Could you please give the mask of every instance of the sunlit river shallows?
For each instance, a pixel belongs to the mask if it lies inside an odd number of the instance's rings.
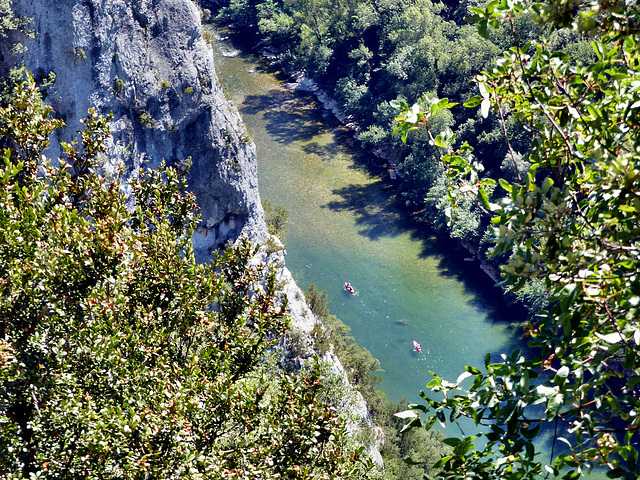
[[[289,216],[289,229],[286,240],[286,263],[299,286],[305,291],[312,282],[329,294],[331,312],[352,328],[352,333],[359,345],[368,349],[381,363],[383,380],[378,387],[394,402],[405,396],[411,401],[419,401],[419,393],[431,379],[430,370],[453,382],[468,364],[481,365],[487,352],[499,353],[511,351],[514,332],[509,324],[518,318],[510,318],[491,281],[474,265],[460,261],[461,253],[446,252],[436,246],[433,238],[405,220],[389,201],[391,182],[385,174],[372,174],[366,169],[367,159],[350,134],[319,106],[311,94],[293,92],[285,87],[279,77],[257,58],[238,50],[227,38],[221,36],[214,45],[215,65],[228,97],[238,109],[257,148],[260,192],[263,200],[287,208]],[[344,290],[344,281],[350,281],[358,292],[354,296]],[[421,354],[412,348],[413,339],[422,344]]]

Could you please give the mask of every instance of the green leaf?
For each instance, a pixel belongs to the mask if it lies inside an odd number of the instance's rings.
[[[465,371],[466,371],[474,375],[477,375],[481,373],[476,367],[470,366],[465,366]]]
[[[482,205],[486,208],[490,210],[491,208],[488,195],[482,185],[478,189],[478,197]]]
[[[462,442],[460,439],[456,438],[445,438],[443,441],[443,443],[452,447],[456,447],[462,443]]]
[[[547,418],[550,419],[555,417],[558,413],[564,401],[564,395],[559,393],[549,398],[546,408],[547,410]]]
[[[389,102],[390,106],[391,106],[402,111],[408,111],[408,106],[407,102],[398,99],[394,99]]]
[[[442,409],[438,409],[437,411],[436,409],[436,416],[441,426],[444,428],[446,427],[446,418],[444,413]]]
[[[481,106],[480,111],[483,118],[487,118],[488,116],[491,105],[491,102],[489,98],[484,98],[481,102]]]
[[[455,456],[452,455],[448,456],[444,456],[433,465],[434,470],[435,469],[439,469],[444,467],[447,463],[448,462],[454,458],[454,457]]]
[[[484,18],[483,18],[478,21],[478,32],[481,37],[487,39],[489,39],[488,27],[488,23],[486,19]]]
[[[616,344],[622,342],[624,339],[621,335],[620,333],[616,332],[609,334],[604,335],[599,333],[600,332],[594,332],[596,336],[605,342],[609,344]]]
[[[465,102],[463,105],[468,108],[474,108],[478,106],[482,101],[484,99],[480,96],[474,96]]]
[[[437,135],[434,140],[435,145],[442,148],[446,148],[447,146],[446,142],[443,140],[441,135]]]
[[[411,418],[419,417],[421,413],[414,411],[416,410],[404,410],[406,411],[399,412],[394,414],[394,416],[404,419]]]
[[[415,428],[421,428],[423,425],[420,416],[416,417],[411,421],[408,424],[404,425],[400,432],[402,433],[408,430]]]
[[[428,418],[426,423],[425,423],[424,427],[426,431],[430,430],[435,424],[436,420],[436,417],[437,416],[433,415]]]

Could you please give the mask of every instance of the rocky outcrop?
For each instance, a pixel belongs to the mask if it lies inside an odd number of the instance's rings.
[[[255,150],[236,111],[226,102],[215,72],[211,53],[202,36],[199,10],[191,0],[61,0],[51,1],[13,0],[14,9],[19,14],[33,19],[32,27],[37,34],[31,39],[20,39],[27,49],[26,53],[4,59],[5,71],[8,64],[22,61],[37,77],[55,73],[55,82],[47,91],[47,100],[68,126],[58,133],[63,141],[70,141],[82,127],[80,122],[91,105],[103,113],[113,112],[112,137],[106,162],[108,168],[117,163],[125,164],[129,174],[134,176],[140,167],[156,168],[163,159],[170,165],[183,165],[188,158],[192,164],[188,177],[190,188],[196,194],[202,213],[202,223],[194,240],[197,249],[202,255],[243,234],[255,240],[266,235],[258,192]],[[55,159],[61,152],[51,151]]]
[[[33,19],[34,38],[17,38],[0,39],[0,52],[8,52],[11,41],[21,41],[27,50],[17,55],[0,54],[0,75],[5,74],[10,66],[22,62],[38,79],[55,73],[55,82],[46,89],[46,100],[67,125],[59,131],[53,145],[71,141],[83,127],[81,121],[91,106],[103,114],[114,113],[105,165],[107,171],[124,164],[128,176],[135,176],[140,168],[157,168],[162,161],[182,169],[189,162],[189,187],[196,195],[203,219],[193,240],[199,258],[205,260],[212,251],[242,236],[264,244],[254,260],[274,265],[283,291],[288,297],[293,326],[306,338],[312,350],[309,334],[317,321],[284,264],[284,247],[267,233],[258,191],[255,149],[236,110],[226,101],[214,69],[212,54],[202,35],[199,10],[191,0],[12,0],[16,13]],[[361,397],[351,407],[355,415],[370,423],[365,401]],[[327,359],[333,366],[334,372],[346,381],[346,375],[336,356],[329,354]],[[48,153],[53,159],[61,156],[62,152],[52,147]],[[381,464],[380,454],[374,446],[371,455]],[[270,243],[277,247],[274,253],[268,254]]]

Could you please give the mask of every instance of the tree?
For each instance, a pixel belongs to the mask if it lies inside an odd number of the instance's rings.
[[[411,129],[426,128],[433,144],[437,146],[449,180],[450,196],[468,194],[492,218],[495,255],[506,252],[511,258],[501,269],[505,284],[519,290],[530,278],[542,283],[550,296],[550,306],[525,328],[531,349],[525,354],[517,351],[497,359],[488,354],[483,368],[470,367],[453,383],[434,375],[428,386],[435,395],[423,393],[425,404],[415,405],[404,414],[414,426],[424,425],[420,415],[427,412],[426,429],[466,416],[474,420],[478,430],[473,436],[445,440],[454,450],[437,463],[444,478],[533,478],[544,473],[573,479],[599,465],[605,468],[610,478],[637,479],[640,473],[638,446],[640,435],[640,85],[639,13],[637,4],[599,1],[569,2],[549,0],[543,3],[493,0],[481,8],[470,8],[480,33],[487,37],[490,27],[504,26],[513,33],[515,44],[492,69],[474,77],[481,94],[466,102],[469,107],[479,106],[484,118],[493,112],[502,125],[517,180],[499,182],[507,196],[492,200],[487,189],[496,182],[483,176],[467,145],[454,149],[451,133],[436,134],[430,130],[430,118],[437,110],[453,106],[446,99],[402,107],[404,111],[398,130],[405,136]],[[565,53],[550,51],[548,34],[521,44],[516,33],[517,20],[526,15],[549,27],[570,29],[575,35],[591,37],[596,60],[587,64]],[[531,164],[527,170],[510,144],[505,124],[508,117],[518,120],[535,135],[526,159]],[[551,435],[550,445],[540,447],[543,432]]]
[[[23,18],[15,16],[15,15],[12,9],[12,0],[0,0],[0,39],[5,37],[12,31],[23,29],[31,20]]]
[[[24,45],[14,40],[20,36],[30,38],[35,34],[29,28],[32,19],[24,17],[16,16],[12,7],[12,0],[0,0],[0,60],[6,61],[8,56],[26,51]],[[8,72],[4,73],[0,71],[0,105],[5,104],[10,96],[13,87],[18,80],[24,77],[25,70],[23,65],[21,65],[11,67]],[[7,39],[8,36],[11,40]]]
[[[90,109],[80,144],[62,144],[68,157],[52,164],[43,154],[51,133],[63,123],[51,117],[51,108],[42,103],[32,77],[15,89],[12,104],[0,110],[0,141],[3,148],[0,169],[0,473],[1,478],[279,478],[363,478],[372,472],[371,460],[349,438],[341,415],[321,400],[322,372],[314,365],[284,375],[273,346],[288,327],[286,300],[277,293],[274,273],[252,261],[257,248],[245,242],[215,257],[209,265],[195,264],[191,236],[198,220],[194,195],[185,192],[186,182],[174,168],[144,172],[132,182],[133,208],[121,190],[122,176],[107,177],[98,171],[109,132],[108,120]]]
[[[284,244],[286,241],[286,236],[288,229],[288,211],[282,206],[273,206],[267,201],[263,201],[262,204],[264,210],[265,220],[269,233],[277,236]]]

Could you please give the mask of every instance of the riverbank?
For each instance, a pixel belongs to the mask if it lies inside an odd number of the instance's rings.
[[[394,403],[406,396],[413,402],[429,380],[431,370],[446,378],[455,379],[467,364],[480,364],[487,352],[511,351],[514,339],[510,324],[520,322],[523,317],[511,310],[477,266],[463,260],[468,254],[452,252],[451,245],[437,240],[417,212],[407,211],[383,169],[359,146],[352,133],[321,109],[310,94],[285,88],[281,83],[290,80],[281,72],[273,72],[268,63],[257,56],[239,51],[236,56],[226,56],[220,50],[216,53],[216,65],[225,90],[240,112],[258,151],[260,195],[263,199],[286,208],[289,213],[289,231],[287,235],[287,266],[302,290],[314,283],[329,294],[331,311],[351,328],[357,343],[379,359],[382,367],[380,388]],[[356,287],[357,295],[347,295],[342,286],[347,279]],[[423,355],[416,356],[411,343],[415,338],[423,347]],[[238,50],[238,45],[226,43],[219,48],[225,52]]]
[[[303,71],[287,71],[279,62],[276,56],[269,52],[255,46],[250,38],[235,31],[232,26],[214,23],[214,29],[224,32],[223,37],[237,46],[230,56],[234,56],[243,51],[257,52],[256,62],[262,64],[264,70],[273,73],[281,80],[284,87],[293,91],[312,94],[326,113],[332,116],[346,129],[352,133],[364,153],[358,157],[370,174],[380,177],[386,184],[400,191],[397,183],[402,181],[403,176],[396,170],[397,156],[392,145],[388,144],[372,145],[360,140],[361,127],[353,116],[347,115],[340,109],[336,100],[312,78],[307,77]],[[439,234],[438,242],[448,244],[446,249],[451,249],[451,241],[456,244],[456,249],[466,262],[473,264],[495,284],[501,282],[499,266],[489,260],[479,252],[477,247],[468,242]],[[416,225],[422,225],[415,230],[426,230],[425,235],[432,236],[431,226],[422,209],[411,201],[398,198],[397,191],[388,198],[397,209],[405,212],[407,222]],[[509,303],[511,308],[518,311],[520,315],[527,316],[526,307],[514,304],[514,299],[504,298],[505,302]],[[372,161],[371,157],[381,161]],[[467,264],[464,268],[471,267]]]

